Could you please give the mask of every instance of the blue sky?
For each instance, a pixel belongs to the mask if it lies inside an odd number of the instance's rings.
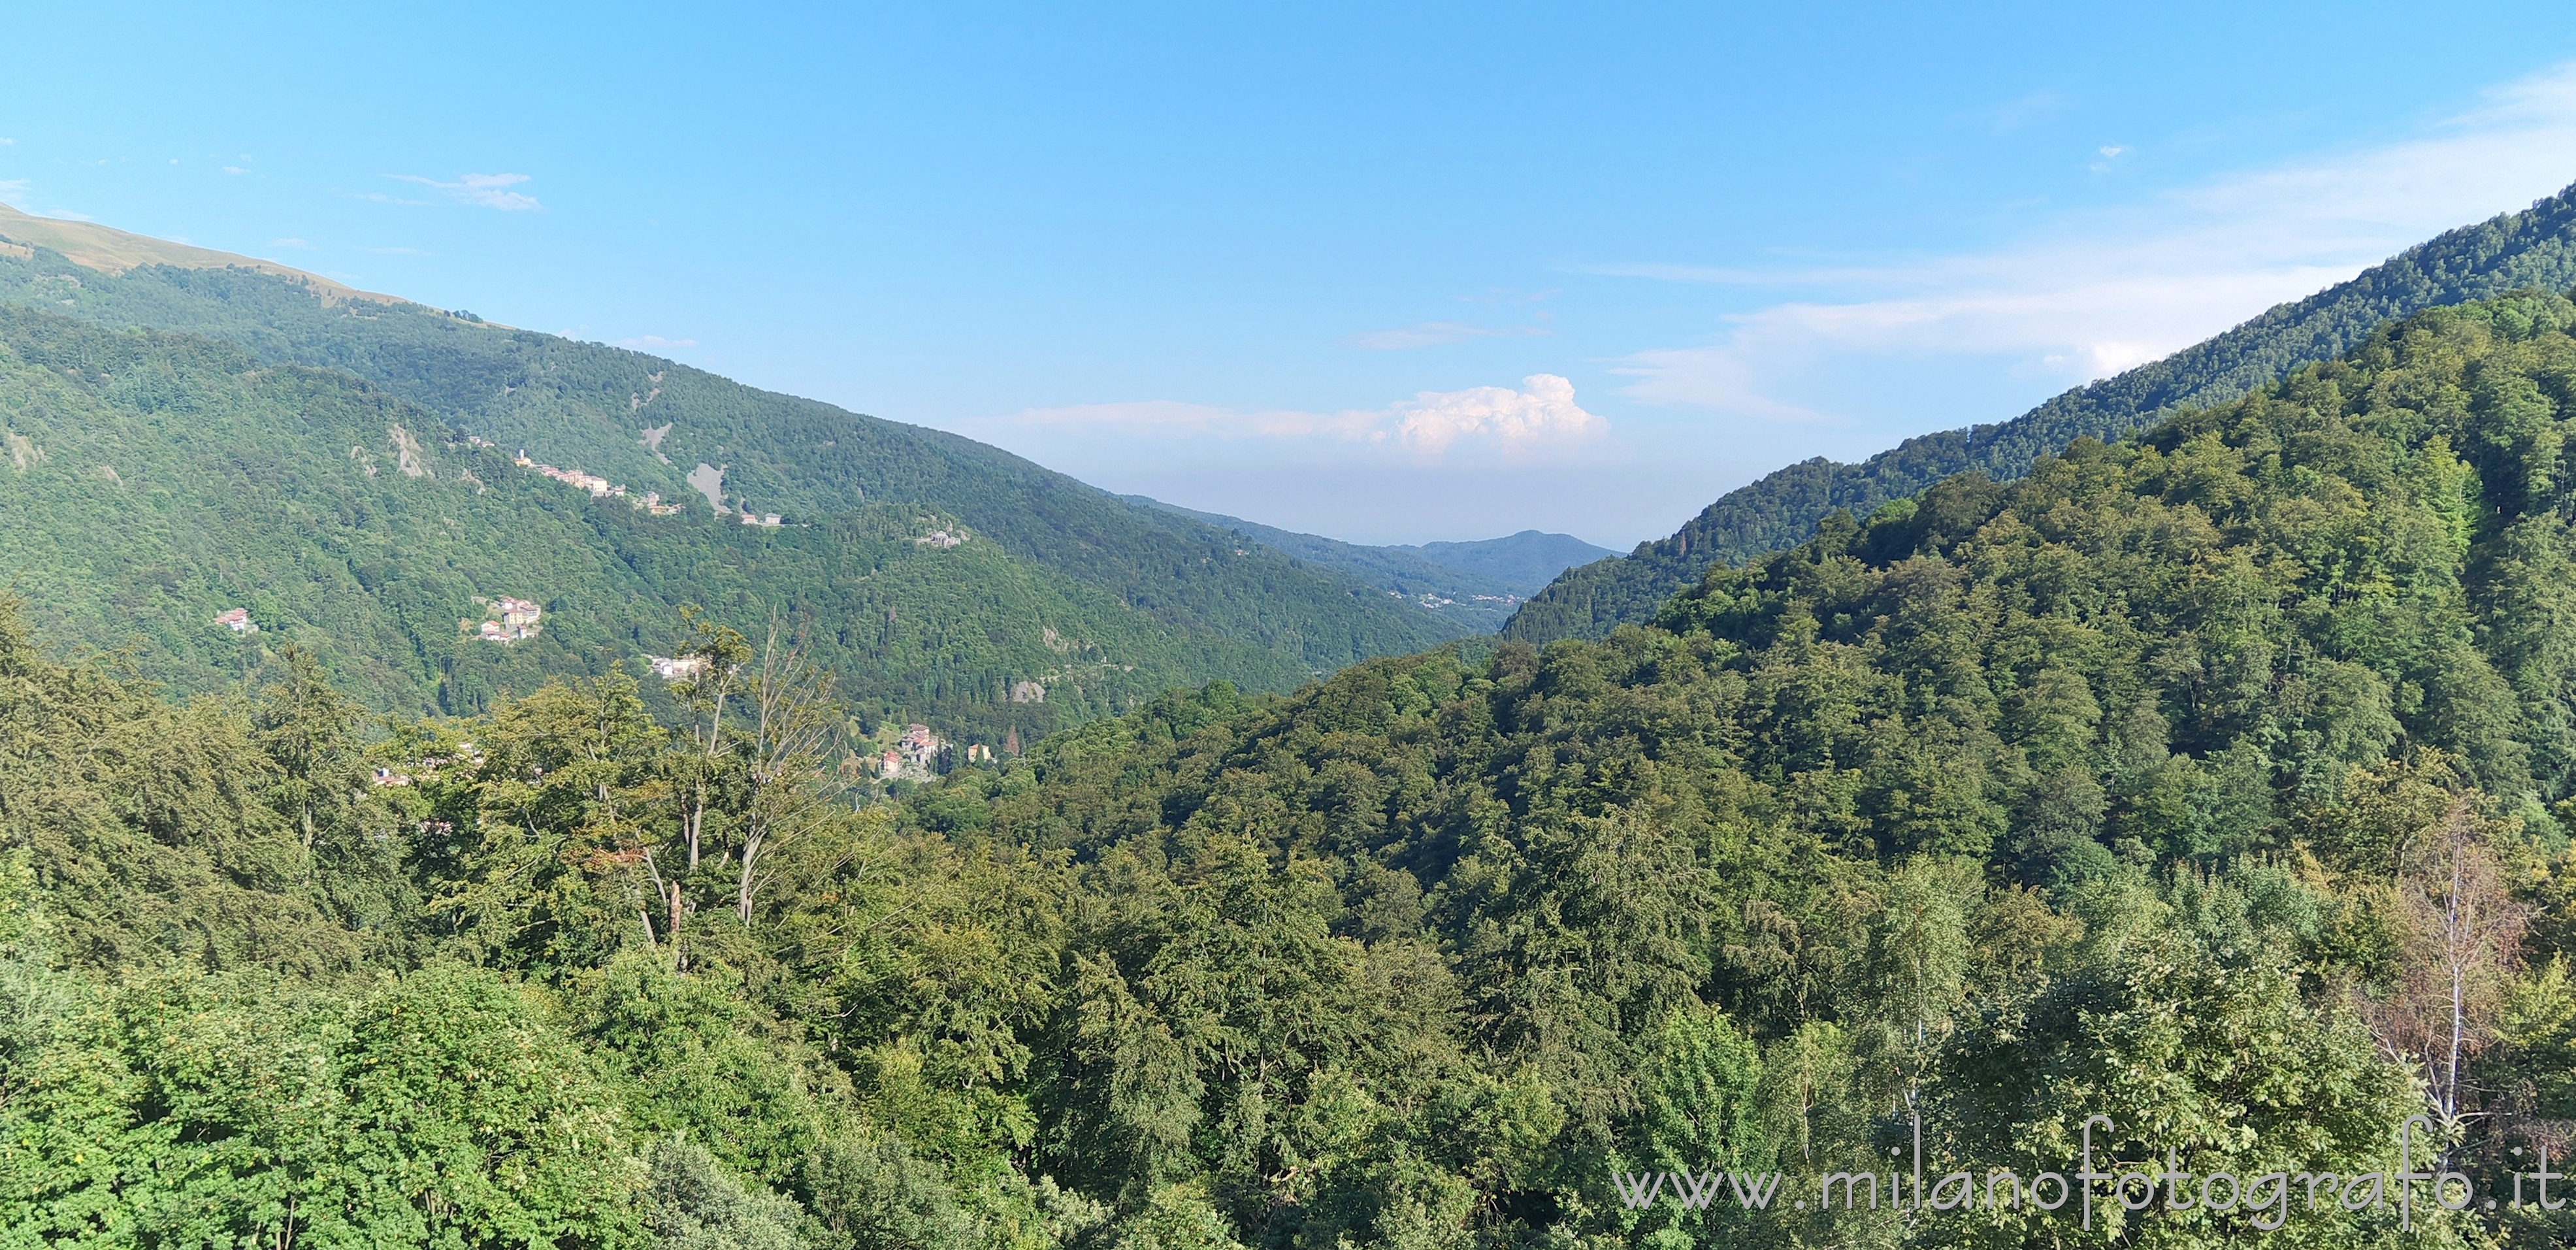
[[[2053,392],[2194,341],[2450,226],[2518,207],[2576,180],[2576,29],[2554,5],[2397,5],[1583,6],[512,7],[48,6],[13,14],[0,98],[0,200],[282,262],[513,324],[641,347],[754,383],[990,440],[1103,486],[1362,542],[1478,538],[1536,525],[1617,547],[1664,533],[1728,488],[1807,455],[1857,458],[1914,433],[2012,416]]]

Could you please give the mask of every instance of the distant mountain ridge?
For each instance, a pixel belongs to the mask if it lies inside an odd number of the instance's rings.
[[[328,301],[351,299],[387,304],[409,303],[398,297],[355,289],[335,280],[270,261],[129,233],[91,222],[37,217],[0,203],[0,246],[21,259],[33,259],[30,248],[42,247],[83,268],[115,276],[145,265],[166,265],[179,268],[244,268],[302,285]]]
[[[1370,546],[1287,530],[1227,515],[1193,510],[1140,495],[1128,495],[1125,501],[1197,519],[1312,563],[1337,569],[1478,633],[1494,633],[1528,595],[1568,568],[1612,553],[1570,536],[1529,530],[1499,539],[1407,545]]]
[[[1486,540],[1438,542],[1389,549],[1415,552],[1448,568],[1490,576],[1526,595],[1538,591],[1569,569],[1617,554],[1569,535],[1527,529],[1505,537]]]
[[[2560,292],[2576,281],[2576,186],[2522,210],[2449,231],[2306,299],[2276,306],[2235,328],[2155,362],[2060,394],[2014,420],[1918,436],[1856,465],[1817,458],[1786,467],[1724,495],[1668,538],[1640,544],[1632,553],[1570,569],[1521,607],[1500,631],[1503,637],[1537,644],[1565,637],[1603,638],[1619,624],[1648,622],[1669,597],[1696,584],[1711,564],[1738,562],[1804,542],[1821,519],[1841,509],[1861,516],[1956,473],[1979,470],[1998,481],[2020,477],[2037,458],[2085,435],[2116,441],[2176,409],[2229,401],[2304,364],[2338,357],[2383,323],[2435,306],[2468,302],[2531,286]]]

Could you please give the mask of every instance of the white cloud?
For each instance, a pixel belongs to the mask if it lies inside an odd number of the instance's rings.
[[[16,142],[15,138],[0,137],[0,146],[14,146]]]
[[[1410,326],[1355,335],[1346,340],[1347,345],[1367,350],[1400,350],[1450,344],[1478,338],[1545,336],[1553,332],[1541,326],[1487,327],[1452,321],[1418,323]]]
[[[443,192],[459,202],[504,211],[542,211],[543,206],[534,197],[508,189],[531,180],[527,175],[511,173],[488,174],[464,173],[451,183],[414,175],[388,175],[392,178],[433,188]]]
[[[656,335],[645,335],[638,337],[614,340],[611,345],[632,350],[649,351],[661,351],[675,349],[694,348],[700,345],[696,339],[671,339]]]
[[[247,169],[236,166],[227,165],[222,167],[221,172],[227,175],[243,175],[249,172]]]
[[[1607,422],[1576,405],[1572,382],[1557,375],[1539,374],[1523,379],[1522,390],[1491,386],[1446,393],[1423,392],[1402,413],[1398,431],[1406,445],[1436,458],[1462,439],[1488,440],[1508,450],[1523,451],[1546,445],[1584,442],[1607,431]]]
[[[1455,450],[1478,449],[1509,459],[1592,441],[1608,431],[1607,422],[1576,404],[1573,383],[1562,377],[1540,373],[1524,379],[1520,389],[1490,385],[1449,392],[1421,392],[1412,399],[1378,408],[1319,413],[1285,409],[1245,410],[1175,401],[1138,401],[1027,410],[993,424],[1030,428],[1119,430],[1162,438],[1204,436],[1227,440],[1253,439],[1324,446],[1401,448],[1426,461],[1439,461]]]
[[[1592,271],[1675,281],[1781,286],[1807,295],[1736,316],[1706,344],[1638,352],[1617,363],[1632,398],[1766,421],[1814,421],[1828,415],[1797,396],[1850,391],[1847,381],[1877,364],[1940,358],[2000,358],[2006,365],[2069,386],[2160,357],[2283,302],[2310,294],[2437,232],[2523,206],[2576,180],[2576,64],[2500,87],[2473,109],[2402,140],[2230,175],[2158,194],[2127,208],[2062,218],[2052,231],[2000,250],[1884,263],[1771,271],[1665,263],[1600,266]]]
[[[281,238],[272,240],[271,246],[298,249],[310,249],[313,245],[301,238]]]
[[[401,246],[373,247],[363,249],[370,253],[390,255],[427,256],[431,254],[420,249]]]

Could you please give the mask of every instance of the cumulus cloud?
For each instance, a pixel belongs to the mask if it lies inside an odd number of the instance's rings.
[[[542,211],[543,205],[533,197],[508,188],[530,181],[530,176],[514,173],[464,173],[451,183],[415,175],[388,175],[394,179],[433,188],[462,203],[504,211]]]
[[[1552,331],[1539,326],[1488,327],[1453,321],[1420,322],[1401,328],[1363,333],[1344,340],[1348,345],[1366,350],[1400,350],[1450,344],[1480,338],[1545,336]]]
[[[1509,460],[1537,451],[1588,442],[1607,432],[1608,422],[1578,406],[1571,381],[1558,375],[1538,374],[1524,379],[1520,389],[1492,385],[1448,392],[1427,391],[1382,408],[1320,413],[1286,409],[1248,410],[1175,401],[1111,403],[1026,410],[997,424],[1027,428],[1122,430],[1132,436],[1165,438],[1210,437],[1229,440],[1257,439],[1314,446],[1401,448],[1426,461],[1438,461],[1456,449],[1490,450]]]
[[[1732,317],[1705,343],[1637,352],[1616,364],[1633,398],[1765,421],[1810,421],[1828,416],[1807,394],[1851,391],[1845,381],[1878,365],[1944,358],[1988,358],[2056,385],[2073,385],[2149,361],[2339,280],[2443,229],[2522,207],[2576,179],[2576,64],[2497,88],[2476,107],[2397,141],[2242,172],[2155,195],[2125,208],[2070,216],[2020,244],[1991,251],[1877,263],[1766,270],[1660,262],[1599,266],[1593,272],[1675,281],[1776,287],[1799,296]]]
[[[1509,451],[1523,451],[1547,445],[1583,442],[1606,432],[1607,422],[1577,405],[1572,382],[1562,376],[1539,374],[1524,378],[1521,390],[1491,386],[1444,393],[1424,392],[1402,410],[1396,429],[1407,446],[1436,458],[1462,439],[1488,440]]]

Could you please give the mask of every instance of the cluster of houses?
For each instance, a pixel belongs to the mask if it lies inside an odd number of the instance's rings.
[[[609,497],[628,498],[626,487],[578,469],[565,469],[533,461],[522,448],[514,459],[516,465],[587,491],[595,499]],[[664,503],[657,492],[647,492],[630,500],[632,506],[656,516],[675,515],[681,510],[681,504]],[[469,440],[489,446],[488,440],[473,439],[470,435]]]
[[[238,634],[251,634],[259,632],[259,626],[251,620],[246,608],[232,608],[218,614],[214,619],[213,624],[226,627]]]
[[[770,528],[780,527],[783,523],[782,515],[774,512],[756,514],[745,508],[739,515],[739,523],[746,526],[756,526]]]
[[[647,654],[643,658],[656,676],[667,684],[694,679],[706,671],[708,661],[705,656],[662,657]]]
[[[966,541],[964,534],[951,532],[943,527],[926,536],[918,537],[913,540],[916,544],[944,549],[953,548],[960,545]]]
[[[533,602],[503,595],[491,602],[485,619],[477,623],[470,618],[459,619],[460,631],[471,633],[482,641],[507,645],[535,636],[541,632],[542,607]]]
[[[894,780],[908,774],[925,777],[938,774],[942,754],[947,748],[946,742],[924,725],[915,723],[907,725],[905,732],[894,746],[885,749],[879,759],[879,776],[886,780]]]
[[[962,751],[936,734],[925,725],[910,723],[895,744],[880,751],[874,758],[854,757],[849,764],[873,771],[880,780],[925,779],[945,773],[961,761],[967,765],[992,765],[1000,758],[994,747],[981,743],[966,744]],[[1016,755],[1019,740],[1016,727],[1010,733],[1005,749]]]

